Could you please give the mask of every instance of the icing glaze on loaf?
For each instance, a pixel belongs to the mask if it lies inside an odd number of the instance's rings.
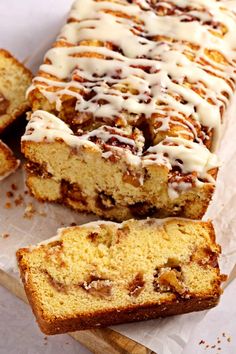
[[[60,111],[64,96],[68,95],[76,99],[76,112],[93,115],[94,120],[104,118],[112,125],[120,126],[135,125],[141,115],[147,120],[158,114],[157,121],[161,121],[156,131],[166,131],[173,120],[192,140],[199,141],[196,125],[206,127],[205,138],[213,131],[212,149],[216,148],[219,136],[223,112],[228,105],[234,90],[236,61],[235,43],[236,15],[230,8],[229,2],[208,0],[172,1],[156,3],[147,0],[119,1],[103,1],[87,0],[85,6],[83,0],[77,0],[73,6],[68,23],[63,28],[54,47],[45,55],[45,62],[40,68],[40,73],[27,93],[30,93],[36,86],[48,100],[56,104],[56,109]],[[185,118],[191,117],[195,125]],[[176,115],[179,119],[176,123]]]

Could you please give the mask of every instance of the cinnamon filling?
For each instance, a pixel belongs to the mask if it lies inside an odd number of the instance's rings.
[[[87,203],[86,198],[78,185],[74,183],[72,184],[64,180],[62,180],[61,183],[61,193],[63,197],[63,199],[66,198],[68,198],[73,201],[82,203],[83,205],[87,205]]]
[[[49,173],[46,169],[46,168],[45,164],[40,164],[30,161],[29,161],[25,164],[25,168],[28,174],[29,173],[31,175],[39,176],[39,177],[47,179],[48,178],[52,178],[52,174]]]
[[[144,288],[145,282],[143,278],[143,274],[140,272],[138,273],[137,273],[133,280],[129,283],[128,287],[129,295],[134,297],[138,297]]]
[[[157,208],[150,203],[146,202],[138,202],[134,204],[129,206],[129,208],[133,216],[136,217],[154,216],[157,212],[158,211]]]

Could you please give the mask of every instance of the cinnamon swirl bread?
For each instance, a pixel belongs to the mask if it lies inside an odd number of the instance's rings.
[[[217,259],[221,248],[215,243],[214,229],[210,222],[197,222],[180,219],[164,220],[148,219],[144,221],[131,220],[118,224],[110,222],[94,222],[89,224],[60,230],[57,236],[35,247],[20,249],[17,253],[18,262],[26,293],[35,315],[42,331],[47,334],[55,334],[101,326],[106,326],[126,322],[137,321],[207,309],[214,306],[218,303],[221,292],[220,286],[224,277],[220,275]]]
[[[85,8],[83,0],[77,0],[72,9],[67,23],[63,28],[53,48],[46,53],[45,60],[28,91],[28,97],[32,107],[33,113],[22,142],[22,150],[28,160],[27,168],[28,176],[27,182],[31,191],[38,199],[62,202],[82,211],[91,211],[105,217],[121,220],[134,216],[157,215],[175,215],[201,219],[209,203],[213,192],[218,163],[214,154],[219,138],[225,111],[235,90],[236,70],[236,53],[235,48],[236,16],[229,2],[211,0],[169,1],[133,0],[87,1]]]

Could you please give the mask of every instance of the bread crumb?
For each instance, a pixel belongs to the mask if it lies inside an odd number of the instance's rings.
[[[231,337],[228,337],[227,340],[229,342],[231,342]]]
[[[14,195],[14,193],[12,191],[8,191],[7,193],[6,191],[6,195],[8,198],[12,198]]]
[[[32,218],[36,211],[36,210],[33,205],[34,204],[30,203],[26,206],[24,213],[24,218],[28,218],[30,219]]]
[[[5,239],[9,237],[11,235],[8,233],[4,233],[1,235],[3,239]]]
[[[23,198],[21,194],[17,195],[19,196],[14,200],[15,205],[17,206],[22,205],[23,201]]]
[[[39,214],[41,216],[42,216],[46,217],[48,215],[44,212],[40,211]]]
[[[18,186],[17,188],[16,184],[13,183],[11,186],[12,190],[14,190],[14,191],[18,190]]]
[[[12,205],[10,202],[6,202],[5,204],[5,208],[8,209],[9,209],[13,206]]]

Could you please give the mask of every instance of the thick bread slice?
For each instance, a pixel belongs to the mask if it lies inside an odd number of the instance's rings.
[[[0,49],[0,133],[19,116],[25,112],[26,112],[29,107],[27,99],[25,97],[26,91],[32,80],[32,75],[30,71],[7,51],[3,49]]]
[[[0,180],[2,180],[3,179],[16,170],[20,163],[20,161],[16,159],[9,147],[0,140]]]
[[[80,226],[61,229],[57,236],[35,247],[25,248],[18,250],[17,255],[19,267],[27,296],[42,331],[47,334],[55,334],[101,326],[107,326],[125,322],[138,321],[201,310],[211,308],[218,303],[221,292],[220,284],[223,278],[220,274],[218,263],[220,248],[215,242],[214,228],[210,222],[194,221],[182,219],[148,219],[144,221],[130,220],[121,224],[101,221]]]

